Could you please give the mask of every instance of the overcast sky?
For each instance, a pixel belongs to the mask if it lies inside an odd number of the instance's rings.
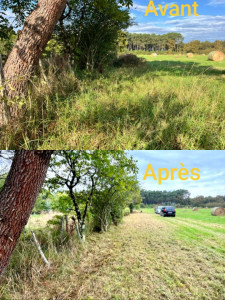
[[[131,14],[135,19],[138,24],[129,28],[129,32],[162,34],[170,32],[180,32],[185,38],[185,42],[196,39],[203,41],[207,40],[211,42],[218,39],[221,40],[225,40],[225,0],[198,0],[196,1],[199,6],[197,9],[198,16],[193,15],[188,18],[187,14],[183,17],[171,17],[169,14],[169,10],[168,8],[166,14],[163,18],[159,12],[158,17],[151,13],[149,13],[145,18],[145,12],[148,5],[149,1],[145,0],[134,0],[134,5],[131,10]],[[157,8],[159,4],[165,5],[166,3],[170,5],[175,4],[179,5],[184,4],[188,4],[192,5],[194,1],[187,0],[171,1],[154,0],[154,3]]]
[[[225,151],[203,151],[205,150],[197,151],[158,151],[128,151],[138,162],[139,172],[138,178],[142,188],[149,190],[165,190],[170,191],[178,189],[188,189],[192,197],[200,195],[208,196],[225,195]],[[178,170],[183,167],[179,164],[182,163],[189,171],[193,168],[200,168],[200,178],[197,182],[190,179],[184,181],[180,180],[176,174],[174,181],[169,180],[163,181],[161,185],[151,177],[149,177],[144,181],[142,180],[148,164],[152,164],[154,170],[157,176],[158,174],[158,168],[166,168],[170,170],[172,168],[178,168]]]

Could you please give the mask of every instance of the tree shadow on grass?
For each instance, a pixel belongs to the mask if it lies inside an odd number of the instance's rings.
[[[150,62],[146,62],[146,63],[153,71],[164,72],[167,74],[170,74],[174,76],[192,76],[190,75],[196,76],[200,75],[215,76],[220,76],[225,73],[225,69],[221,70],[218,69],[212,66],[202,65],[199,64],[201,63],[193,62],[183,62],[178,60],[176,61],[172,61],[168,60],[164,61],[159,61],[155,60]]]
[[[205,75],[208,76],[218,76],[218,80],[224,80],[221,75],[225,74],[225,68],[220,70],[213,66],[201,65],[200,63],[191,61],[189,62],[166,60],[162,61],[158,60],[152,61],[147,61],[140,66],[134,67],[133,68],[127,67],[120,68],[124,71],[123,78],[127,76],[130,77],[140,77],[147,73],[151,74],[151,78],[163,76],[188,77]]]

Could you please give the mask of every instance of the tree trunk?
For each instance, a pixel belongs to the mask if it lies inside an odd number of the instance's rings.
[[[0,193],[0,275],[4,270],[8,263],[11,255],[16,245],[18,239],[25,225],[26,225],[34,205],[37,197],[44,182],[51,155],[53,151],[33,151],[17,150],[15,154],[12,165],[1,192]]]
[[[26,20],[22,31],[18,36],[17,40],[4,66],[4,75],[6,84],[5,89],[6,87],[7,96],[11,98],[25,94],[27,90],[27,85],[34,68],[37,64],[44,49],[51,36],[57,22],[66,6],[67,0],[39,0],[36,7]],[[17,104],[10,106],[10,113],[13,119],[19,115]],[[0,103],[0,107],[2,110],[2,106]]]

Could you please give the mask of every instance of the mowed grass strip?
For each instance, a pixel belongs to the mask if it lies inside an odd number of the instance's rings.
[[[153,58],[146,56],[147,61],[146,65],[133,68],[124,68],[108,70],[102,75],[98,75],[94,80],[86,79],[81,82],[80,92],[75,93],[61,100],[57,98],[56,115],[54,129],[49,128],[41,139],[29,142],[29,137],[23,146],[28,149],[30,145],[43,149],[159,149],[225,149],[225,103],[224,99],[225,91],[225,62],[217,62],[207,61],[207,57],[199,56],[189,59],[184,56],[177,56],[173,55],[163,56]]]
[[[205,236],[196,244],[180,237],[180,232],[185,230],[178,221],[182,218],[163,218],[152,213],[136,213],[124,218],[123,223],[117,227],[112,227],[109,232],[102,234],[94,234],[88,237],[86,247],[78,252],[71,249],[67,253],[67,257],[63,252],[60,261],[46,273],[37,274],[36,280],[21,282],[18,288],[19,294],[15,289],[10,291],[10,282],[8,286],[10,299],[87,299],[91,300],[116,299],[122,300],[133,299],[147,300],[156,299],[191,299],[195,300],[210,299],[225,299],[225,279],[224,270],[225,264],[224,253],[213,252],[206,245],[211,237]],[[187,237],[193,242],[195,238],[194,232],[187,224],[186,229]]]
[[[174,224],[177,238],[183,240],[189,244],[194,244],[198,247],[200,247],[203,249],[207,249],[212,252],[225,253],[225,216],[211,216],[211,209],[200,209],[197,211],[192,211],[192,209],[182,208],[178,208],[176,211],[176,218],[163,218],[158,215],[156,215],[164,220],[162,221],[169,223],[172,227]],[[152,214],[154,213],[154,209],[144,209],[145,212]]]

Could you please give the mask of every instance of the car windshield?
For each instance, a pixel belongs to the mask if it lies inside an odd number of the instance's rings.
[[[175,208],[171,206],[167,206],[164,208],[168,211],[174,211],[175,209]]]

